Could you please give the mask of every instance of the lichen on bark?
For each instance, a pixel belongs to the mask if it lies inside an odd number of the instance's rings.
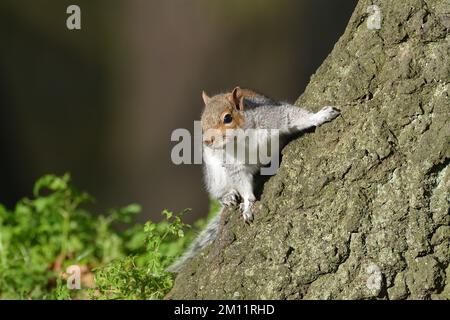
[[[367,1],[360,0],[344,33],[296,103],[316,110],[325,105],[337,105],[343,113],[339,118],[289,143],[284,149],[280,169],[264,186],[263,194],[255,206],[255,222],[249,226],[244,224],[237,212],[230,210],[223,215],[220,237],[178,275],[169,298],[216,299],[450,299],[450,134],[450,0]],[[369,5],[378,5],[381,13],[381,29],[371,29],[366,25]]]

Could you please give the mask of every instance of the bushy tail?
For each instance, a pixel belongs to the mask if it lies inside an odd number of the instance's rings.
[[[166,271],[175,273],[179,272],[186,263],[196,256],[209,244],[216,239],[219,231],[220,220],[223,210],[223,206],[220,211],[212,218],[205,228],[188,248],[182,255],[182,256],[167,268]]]

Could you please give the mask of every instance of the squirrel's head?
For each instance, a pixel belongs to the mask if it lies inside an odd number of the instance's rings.
[[[202,97],[205,105],[201,119],[203,138],[203,145],[214,148],[222,148],[227,142],[227,130],[242,128],[245,120],[242,112],[244,108],[244,97],[242,89],[237,87],[230,93],[226,93],[220,94],[210,97],[203,90]]]

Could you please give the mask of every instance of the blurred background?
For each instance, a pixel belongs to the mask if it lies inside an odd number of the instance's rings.
[[[236,85],[252,88],[276,99],[294,101],[303,91],[311,76],[331,50],[343,31],[356,4],[357,0],[238,0],[217,1],[205,0],[95,0],[0,0],[0,202],[10,208],[20,198],[31,195],[33,182],[43,174],[71,172],[76,187],[90,192],[97,200],[97,208],[101,210],[136,202],[144,206],[140,220],[160,219],[160,211],[165,208],[178,211],[188,207],[194,210],[186,219],[189,223],[207,213],[209,202],[203,185],[200,165],[173,165],[169,154],[175,143],[170,141],[171,132],[178,127],[193,130],[193,121],[198,120],[202,110],[201,89],[211,94],[231,89]],[[72,32],[66,28],[66,9],[71,3],[81,7],[82,30]]]

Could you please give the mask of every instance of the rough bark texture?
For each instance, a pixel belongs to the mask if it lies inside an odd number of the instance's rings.
[[[404,299],[450,298],[450,83],[450,0],[367,1],[359,2],[345,32],[329,56],[315,74],[306,90],[296,103],[317,110],[324,105],[338,105],[342,111],[341,117],[291,142],[284,150],[280,170],[265,184],[262,198],[255,206],[255,222],[249,226],[244,224],[239,214],[230,210],[224,215],[220,237],[178,275],[170,298],[253,299],[361,299],[369,298]],[[373,4],[379,5],[382,15],[381,30],[367,29],[367,7]]]

